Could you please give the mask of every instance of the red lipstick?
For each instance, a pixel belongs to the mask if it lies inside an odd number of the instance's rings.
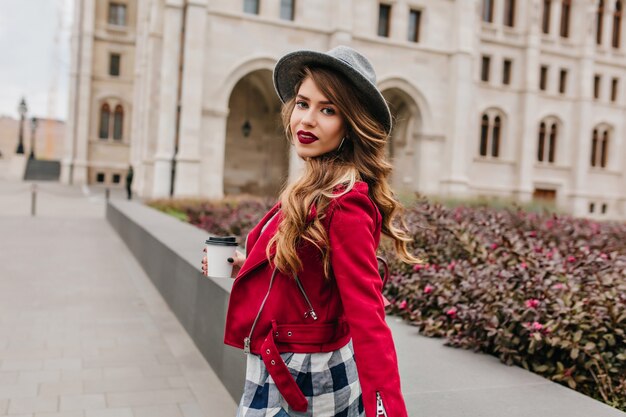
[[[300,143],[305,144],[309,144],[314,142],[318,140],[317,136],[310,132],[302,130],[297,131],[297,136]]]

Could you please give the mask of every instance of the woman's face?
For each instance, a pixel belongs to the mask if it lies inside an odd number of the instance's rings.
[[[298,156],[302,158],[310,158],[319,156],[337,149],[346,133],[346,129],[343,117],[336,106],[325,97],[311,78],[307,77],[302,83],[297,93],[295,106],[291,114],[290,123],[292,138]]]

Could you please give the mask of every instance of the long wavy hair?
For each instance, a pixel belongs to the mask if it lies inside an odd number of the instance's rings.
[[[323,67],[304,67],[300,74],[300,81],[295,85],[294,97],[285,103],[282,110],[282,120],[287,140],[292,143],[293,139],[290,124],[291,115],[295,106],[297,93],[304,79],[311,78],[320,90],[338,109],[347,129],[346,139],[340,149],[316,157],[306,158],[303,175],[296,181],[285,186],[280,196],[283,217],[277,231],[267,246],[267,256],[271,259],[271,249],[275,246],[274,264],[283,273],[296,274],[303,268],[296,249],[305,242],[309,242],[320,251],[326,278],[330,277],[331,273],[328,235],[322,223],[331,200],[349,192],[358,180],[368,183],[370,197],[382,214],[382,233],[393,240],[398,257],[408,263],[419,263],[418,259],[408,253],[407,246],[412,240],[406,232],[406,226],[402,218],[403,206],[395,200],[388,181],[393,166],[385,158],[385,147],[388,137],[380,121],[375,119],[365,105],[367,101],[348,79],[334,71]],[[344,189],[336,194],[338,185]],[[311,219],[310,213],[313,206],[315,210]]]

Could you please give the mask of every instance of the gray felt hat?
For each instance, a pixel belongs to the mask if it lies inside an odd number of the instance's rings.
[[[277,62],[273,75],[274,86],[280,99],[284,103],[293,97],[295,93],[295,86],[299,80],[301,69],[306,66],[323,66],[337,71],[351,81],[362,94],[375,118],[382,123],[386,133],[390,133],[392,126],[392,120],[390,111],[386,101],[376,86],[376,75],[372,66],[368,59],[352,48],[345,46],[338,46],[325,53],[306,50],[295,51],[284,56]]]

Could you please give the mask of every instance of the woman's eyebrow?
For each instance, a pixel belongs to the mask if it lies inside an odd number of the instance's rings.
[[[297,97],[307,101],[312,101],[309,98],[301,94],[297,94]],[[333,105],[335,104],[330,101],[321,101],[318,103],[325,104],[329,104]]]

